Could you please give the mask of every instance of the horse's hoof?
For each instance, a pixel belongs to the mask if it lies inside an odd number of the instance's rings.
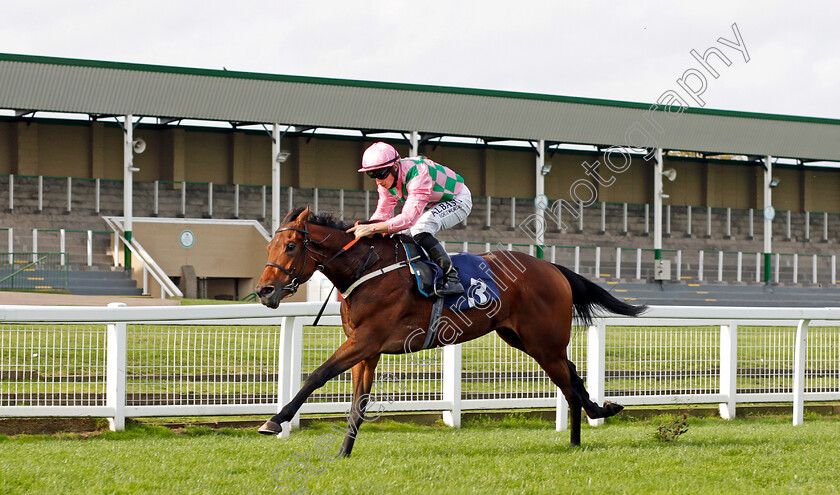
[[[282,432],[282,426],[268,419],[263,425],[259,427],[258,432],[265,435],[274,435],[278,434]]]
[[[610,417],[616,415],[624,409],[624,406],[619,404],[606,401],[604,404],[604,408],[608,413],[606,417]]]

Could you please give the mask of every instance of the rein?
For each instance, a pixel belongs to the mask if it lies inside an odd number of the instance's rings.
[[[296,293],[300,285],[307,259],[310,253],[316,254],[310,247],[310,243],[315,244],[321,244],[326,238],[320,241],[316,241],[311,238],[308,229],[308,224],[302,229],[291,227],[286,227],[277,229],[274,234],[289,230],[299,232],[304,235],[303,248],[300,254],[296,258],[291,270],[287,269],[276,263],[269,261],[265,265],[276,268],[291,278],[290,282],[282,287],[281,290],[289,290],[292,294]],[[356,237],[345,245],[331,257],[322,263],[316,264],[316,270],[322,271],[326,265],[351,248],[360,238]],[[294,272],[298,269],[300,265],[300,270],[298,274],[294,276]],[[362,268],[363,272],[368,261],[366,261]],[[367,259],[370,260],[370,252]],[[325,309],[322,307],[321,312]]]

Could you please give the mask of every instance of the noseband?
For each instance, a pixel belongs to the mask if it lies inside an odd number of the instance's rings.
[[[312,240],[308,231],[308,224],[302,229],[291,227],[280,228],[275,231],[275,236],[281,232],[289,230],[299,232],[304,235],[303,248],[295,260],[291,270],[289,270],[278,264],[270,261],[266,262],[266,266],[270,266],[279,270],[291,279],[291,281],[279,289],[284,290],[289,290],[292,294],[296,293],[301,283],[306,281],[301,280],[308,256],[311,250],[309,246],[311,242],[317,244],[318,242]],[[322,264],[317,264],[316,270],[324,269]],[[300,265],[300,270],[296,276],[294,273]]]

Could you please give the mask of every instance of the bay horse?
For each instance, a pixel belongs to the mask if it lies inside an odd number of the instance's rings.
[[[308,207],[290,210],[267,247],[268,262],[256,288],[261,303],[275,309],[282,299],[292,294],[319,269],[342,294],[352,291],[341,303],[340,313],[347,340],[307,378],[294,398],[258,429],[261,434],[276,434],[282,431],[282,423],[290,421],[309,396],[329,380],[352,368],[353,400],[341,455],[350,455],[369,400],[376,367],[382,354],[399,354],[421,350],[424,338],[416,338],[416,329],[428,329],[434,301],[421,295],[407,266],[358,283],[362,277],[405,260],[406,255],[395,236],[374,235],[354,243],[354,235],[345,232],[349,226],[336,221],[329,215],[314,215]],[[442,332],[429,342],[431,348],[468,341],[494,331],[509,345],[531,355],[562,392],[569,406],[571,423],[570,445],[580,445],[581,407],[592,419],[611,417],[624,407],[607,401],[602,407],[592,401],[566,352],[574,315],[583,324],[590,324],[597,309],[628,316],[638,316],[647,306],[633,306],[618,300],[601,287],[564,267],[516,251],[492,251],[480,255],[491,268],[501,296],[493,308],[475,306],[458,315],[446,307],[441,316],[452,321],[468,322],[447,336]]]

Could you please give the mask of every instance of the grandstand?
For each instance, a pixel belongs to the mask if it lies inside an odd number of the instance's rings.
[[[373,182],[354,171],[364,148],[376,140],[389,140],[404,154],[424,154],[459,171],[474,193],[474,210],[464,226],[441,233],[450,251],[513,248],[570,266],[632,300],[665,304],[834,305],[839,298],[834,247],[840,238],[840,169],[832,167],[840,157],[830,143],[840,121],[686,108],[678,120],[664,121],[650,105],[541,95],[251,74],[0,54],[0,79],[8,89],[0,93],[0,107],[9,109],[0,120],[0,181],[0,245],[13,267],[12,254],[62,253],[56,269],[68,271],[65,287],[51,287],[77,293],[164,293],[150,278],[145,258],[127,253],[118,239],[144,246],[164,276],[207,297],[245,297],[261,269],[264,240],[254,233],[253,265],[220,270],[218,254],[178,245],[160,226],[143,231],[144,219],[173,220],[177,232],[210,222],[217,232],[200,237],[222,245],[237,225],[223,220],[251,221],[269,233],[290,206],[307,204],[350,221],[368,217],[376,202]],[[646,142],[630,139],[628,130],[652,117],[663,127]],[[568,206],[544,211],[534,206],[541,193]],[[608,166],[609,145],[621,146],[625,167]],[[123,218],[128,204],[134,229],[106,222],[105,217]],[[587,180],[595,194],[580,198],[572,186]],[[659,171],[674,168],[677,180],[662,184]],[[533,232],[533,215],[543,216],[545,231]],[[146,141],[143,154],[132,153],[133,138]],[[668,278],[655,275],[663,261],[671,264]],[[661,149],[661,161],[644,159],[654,147]],[[195,269],[195,281],[181,268],[188,265]],[[772,246],[768,251],[765,230],[770,225]],[[661,203],[661,228],[657,233],[656,216]],[[764,220],[768,204],[776,214]]]

